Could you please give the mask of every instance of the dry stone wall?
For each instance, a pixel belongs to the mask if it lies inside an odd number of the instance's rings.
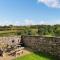
[[[59,56],[60,58],[60,37],[49,37],[37,36],[22,36],[22,40],[23,40],[25,46],[29,47],[37,51],[39,51],[51,54],[57,56]]]
[[[21,40],[21,36],[3,36],[1,37],[0,38],[0,44],[6,44],[11,45],[15,45],[19,44]],[[14,44],[13,42],[14,40]]]

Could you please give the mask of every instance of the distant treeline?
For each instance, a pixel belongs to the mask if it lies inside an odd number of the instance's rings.
[[[60,36],[60,25],[36,25],[24,26],[16,26],[10,25],[8,26],[0,26],[0,36],[7,35],[42,35],[55,36]]]

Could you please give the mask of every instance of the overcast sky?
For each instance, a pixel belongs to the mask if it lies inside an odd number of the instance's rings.
[[[16,25],[29,25],[34,24],[32,25],[39,24],[60,24],[60,0],[0,0],[0,25],[11,25],[9,24]]]

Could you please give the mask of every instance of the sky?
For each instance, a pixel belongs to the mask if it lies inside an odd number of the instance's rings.
[[[44,24],[53,24],[51,25],[56,24],[60,24],[60,0],[0,0],[0,25],[35,25],[39,24],[37,25]]]

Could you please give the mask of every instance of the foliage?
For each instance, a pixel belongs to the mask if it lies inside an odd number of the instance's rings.
[[[43,35],[56,36],[60,36],[60,25],[37,25],[25,26],[16,26],[11,25],[7,26],[0,26],[0,36],[4,36],[8,35],[6,36],[11,35]]]

